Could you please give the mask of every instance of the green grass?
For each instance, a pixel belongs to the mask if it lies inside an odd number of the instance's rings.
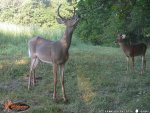
[[[0,102],[6,101],[9,99],[15,102],[24,102],[32,107],[24,113],[102,113],[106,110],[118,110],[116,111],[125,110],[123,111],[129,110],[134,112],[135,109],[144,110],[150,111],[150,69],[150,50],[148,49],[146,58],[147,60],[147,66],[146,71],[144,75],[140,75],[141,58],[137,57],[135,63],[136,72],[134,74],[130,71],[126,74],[126,60],[124,55],[122,51],[118,48],[104,47],[88,45],[82,43],[73,37],[73,44],[70,49],[70,56],[65,68],[65,83],[66,93],[69,100],[69,103],[64,103],[61,98],[57,103],[53,101],[52,97],[53,91],[53,86],[52,67],[48,64],[40,63],[36,71],[36,76],[41,77],[38,81],[35,87],[32,87],[30,91],[27,90],[27,80],[25,79],[29,72],[30,59],[28,58],[27,43],[28,39],[34,35],[28,32],[23,34],[19,33],[6,32],[2,31],[0,34]],[[57,94],[60,99],[62,95],[61,90],[61,86],[59,80],[59,74],[58,76]],[[46,38],[50,39],[50,35]],[[43,36],[45,36],[44,33],[43,31]]]

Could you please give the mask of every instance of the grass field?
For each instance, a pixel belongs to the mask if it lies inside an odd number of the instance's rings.
[[[29,92],[27,89],[27,81],[26,77],[29,73],[30,58],[28,58],[27,43],[28,39],[32,37],[32,34],[28,33],[21,33],[1,31],[0,34],[0,102],[6,101],[9,99],[15,102],[24,102],[32,107],[24,113],[108,113],[107,109],[113,111],[112,113],[119,113],[124,112],[135,113],[135,109],[149,113],[150,111],[150,58],[150,52],[149,48],[146,55],[147,62],[147,66],[145,74],[140,75],[141,62],[141,58],[139,57],[136,58],[135,63],[136,72],[132,74],[132,70],[126,73],[126,60],[124,55],[120,48],[116,48],[108,47],[94,46],[87,44],[82,43],[73,37],[73,44],[70,49],[70,57],[66,65],[65,70],[65,83],[66,93],[69,100],[68,103],[64,103],[61,98],[57,103],[53,101],[52,96],[53,92],[53,88],[52,67],[48,64],[40,63],[37,69],[36,74],[39,78],[37,84]],[[58,80],[57,90],[57,94],[60,99],[62,95],[60,82]],[[4,113],[3,112],[1,107],[0,113]],[[45,36],[45,34],[42,35]]]

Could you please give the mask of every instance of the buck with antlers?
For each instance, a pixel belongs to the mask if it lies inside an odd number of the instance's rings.
[[[127,70],[128,72],[129,64],[129,58],[133,59],[132,60],[132,68],[134,72],[134,57],[137,56],[141,56],[142,58],[142,68],[141,73],[142,75],[146,67],[146,61],[145,56],[147,48],[146,44],[142,43],[132,44],[128,45],[130,44],[125,44],[124,40],[126,37],[126,35],[125,34],[121,34],[119,35],[118,36],[118,37],[116,41],[116,43],[118,43],[123,50],[124,54],[125,53],[127,60]]]
[[[53,76],[54,86],[53,99],[56,99],[56,93],[57,75],[57,69],[59,65],[60,67],[61,81],[63,97],[64,101],[66,101],[66,98],[64,84],[64,66],[66,62],[68,59],[69,54],[68,51],[70,47],[72,36],[74,30],[79,20],[79,18],[76,14],[75,16],[75,7],[74,9],[74,13],[72,17],[67,19],[61,16],[59,11],[61,6],[60,4],[57,11],[58,15],[61,18],[57,18],[57,22],[60,24],[64,24],[66,26],[66,30],[65,30],[64,34],[60,40],[56,41],[51,41],[38,36],[33,38],[29,40],[28,44],[29,52],[29,56],[31,57],[31,61],[30,72],[28,83],[28,89],[30,89],[31,81],[31,77],[33,77],[33,81],[32,82],[34,86],[35,82],[35,72],[36,66],[37,66],[39,61],[41,61],[47,63],[51,63],[53,68]]]

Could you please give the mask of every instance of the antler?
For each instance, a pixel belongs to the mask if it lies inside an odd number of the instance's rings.
[[[72,17],[76,16],[75,15],[75,8],[74,6],[73,15]]]
[[[66,19],[73,18],[75,15],[75,7],[72,8],[74,8],[73,11],[73,16]],[[71,11],[72,13],[72,10]]]
[[[60,15],[60,6],[61,8],[62,4],[60,4],[57,11],[58,15],[61,19],[66,19]],[[74,6],[73,15],[71,18],[75,16],[75,8]]]
[[[62,19],[66,19],[60,15],[60,11],[59,10],[62,4],[60,4],[57,11],[58,12],[58,16]]]

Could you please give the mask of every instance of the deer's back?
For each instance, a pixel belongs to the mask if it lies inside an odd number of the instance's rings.
[[[43,50],[45,49],[42,47],[47,47],[51,45],[51,44],[54,42],[43,38],[39,36],[38,36],[36,37],[35,37],[29,40],[28,44],[29,52],[31,57],[36,57],[37,56],[37,52],[39,52],[36,50],[45,51],[47,50]],[[39,49],[43,48],[42,49],[42,50]]]
[[[68,59],[68,49],[65,49],[61,43],[60,41],[52,41],[45,39],[41,37],[37,37],[30,39],[28,43],[30,56],[32,58],[36,58],[36,57],[40,59],[40,60],[44,62],[51,63],[53,62],[59,64],[65,63]]]
[[[127,56],[133,57],[136,56],[141,56],[145,55],[147,48],[146,44],[142,43],[137,43],[139,44],[133,44],[125,46],[124,50]]]

